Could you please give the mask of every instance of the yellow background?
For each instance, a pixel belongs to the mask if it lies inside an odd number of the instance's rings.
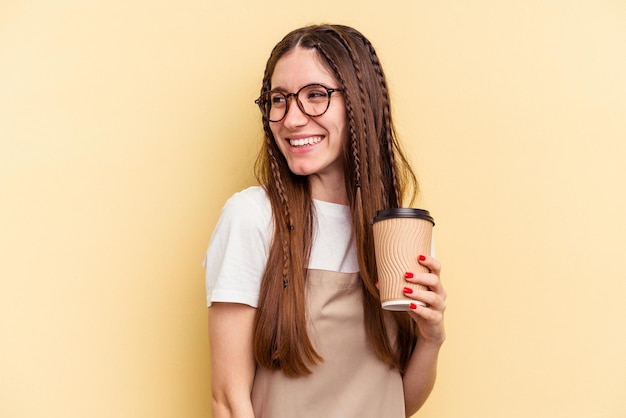
[[[626,3],[620,0],[442,1],[321,1],[316,2],[183,0],[41,1],[3,0],[0,11],[0,416],[9,418],[60,417],[209,417],[210,378],[202,258],[221,205],[229,195],[253,182],[251,168],[260,138],[260,119],[254,104],[269,49],[289,30],[308,23],[340,22],[360,28],[378,48],[390,81],[399,133],[405,142],[423,185],[421,204],[435,215],[438,256],[444,264],[443,279],[450,295],[447,317],[448,340],[442,353],[438,386],[419,416],[445,418],[618,418],[626,416],[626,262],[626,199],[624,195],[626,146]]]

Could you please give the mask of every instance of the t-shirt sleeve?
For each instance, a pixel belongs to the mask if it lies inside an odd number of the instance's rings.
[[[268,257],[271,234],[271,214],[269,203],[261,199],[255,199],[251,193],[240,192],[232,196],[223,207],[209,244],[205,259],[207,305],[211,306],[212,302],[226,302],[246,304],[257,308],[261,283]]]

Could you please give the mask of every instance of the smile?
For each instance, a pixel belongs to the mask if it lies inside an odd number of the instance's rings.
[[[291,146],[294,147],[298,147],[308,145],[313,145],[318,143],[322,140],[322,136],[314,136],[312,137],[296,139],[290,139],[289,141]]]

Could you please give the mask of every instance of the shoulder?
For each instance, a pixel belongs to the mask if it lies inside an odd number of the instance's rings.
[[[273,228],[271,204],[265,190],[259,186],[253,186],[234,194],[227,200],[222,209],[219,218],[212,235],[212,241],[216,240],[220,242],[228,241],[240,247],[245,245],[249,242],[255,242],[255,244],[269,240],[271,236]]]
[[[250,209],[263,209],[270,208],[270,202],[265,189],[261,186],[252,186],[233,194],[227,201],[224,208],[243,210]]]
[[[227,200],[222,209],[221,213],[221,217],[231,218],[235,218],[244,222],[247,220],[255,223],[260,222],[264,222],[271,220],[271,205],[265,189],[260,186],[253,186],[234,194]]]

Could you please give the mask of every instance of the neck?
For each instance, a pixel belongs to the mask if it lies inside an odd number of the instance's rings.
[[[343,175],[338,178],[331,179],[320,176],[313,175],[309,177],[311,189],[311,194],[313,199],[319,200],[327,202],[348,205],[348,202]]]

